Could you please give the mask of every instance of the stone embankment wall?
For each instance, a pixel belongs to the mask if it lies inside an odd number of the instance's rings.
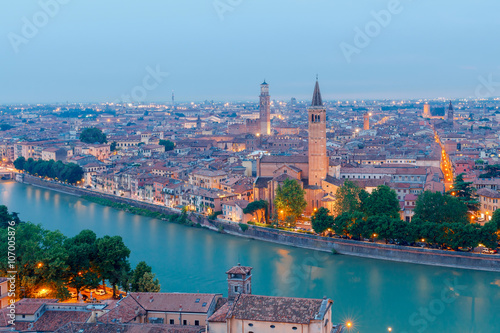
[[[362,242],[333,238],[322,237],[310,234],[297,233],[250,225],[246,231],[242,231],[238,223],[218,220],[210,222],[204,215],[191,214],[192,221],[212,230],[219,230],[232,235],[285,245],[329,252],[333,250],[340,254],[410,263],[469,269],[500,272],[500,255],[488,255],[460,252],[453,252],[430,249]],[[169,208],[103,193],[47,181],[24,174],[24,179],[16,179],[25,183],[66,193],[79,196],[86,195],[91,195],[138,207],[168,214],[179,213],[179,211]]]

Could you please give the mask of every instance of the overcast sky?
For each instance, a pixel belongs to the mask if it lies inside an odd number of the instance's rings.
[[[463,0],[391,0],[171,0],[46,0],[36,1],[2,0],[0,13],[0,103],[100,102],[124,99],[126,95],[139,100],[164,102],[170,100],[173,89],[178,101],[223,100],[257,100],[259,85],[265,78],[269,84],[272,98],[287,99],[291,97],[310,99],[317,73],[325,99],[473,97],[482,76],[500,83],[499,0],[467,1]],[[149,74],[159,69],[160,74]]]

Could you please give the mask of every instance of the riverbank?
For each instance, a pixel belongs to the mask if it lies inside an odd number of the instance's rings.
[[[333,238],[322,237],[310,234],[302,234],[251,225],[242,229],[238,223],[220,220],[212,221],[202,215],[193,213],[189,214],[190,223],[186,224],[204,227],[215,231],[228,233],[235,236],[270,242],[278,244],[329,252],[333,250],[337,253],[368,258],[437,266],[476,270],[500,272],[500,255],[486,255],[470,253],[459,253],[447,251],[363,242]],[[165,207],[121,197],[43,180],[39,178],[27,175],[16,178],[19,182],[82,197],[88,196],[107,200],[112,203],[127,205],[113,207],[119,209],[128,210],[133,213],[128,206],[140,209],[143,214],[147,214],[147,211],[164,214],[163,218],[169,220],[171,215],[181,215],[180,211]]]

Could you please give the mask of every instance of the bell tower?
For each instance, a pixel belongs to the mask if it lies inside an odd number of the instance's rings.
[[[269,86],[264,79],[264,81],[261,85],[261,89],[259,109],[260,113],[260,134],[266,136],[271,135],[270,118],[270,103]]]
[[[238,265],[233,267],[225,273],[229,276],[227,277],[228,285],[228,300],[232,301],[240,294],[252,294],[251,281],[251,273],[252,267],[242,266],[238,262]]]
[[[328,170],[328,160],[326,148],[326,107],[323,106],[318,80],[316,80],[313,96],[312,103],[308,110],[309,133],[308,134],[308,148],[309,186],[321,186],[321,181],[326,178]]]
[[[450,100],[449,106],[447,112],[447,121],[453,123],[454,121],[454,109],[451,101]]]

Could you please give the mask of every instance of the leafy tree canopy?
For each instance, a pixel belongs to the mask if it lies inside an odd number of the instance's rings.
[[[107,141],[106,136],[100,129],[93,127],[89,128],[87,128],[82,131],[79,138],[81,142],[88,143],[106,143]]]
[[[333,227],[333,223],[334,219],[333,216],[330,215],[330,211],[324,207],[320,207],[313,215],[311,219],[311,222],[313,230],[317,233],[322,233],[326,230]]]
[[[307,205],[305,198],[305,191],[300,185],[297,180],[288,178],[284,180],[283,185],[278,185],[274,202],[276,208],[279,212],[283,211],[283,216],[290,216],[295,219],[299,218]]]

